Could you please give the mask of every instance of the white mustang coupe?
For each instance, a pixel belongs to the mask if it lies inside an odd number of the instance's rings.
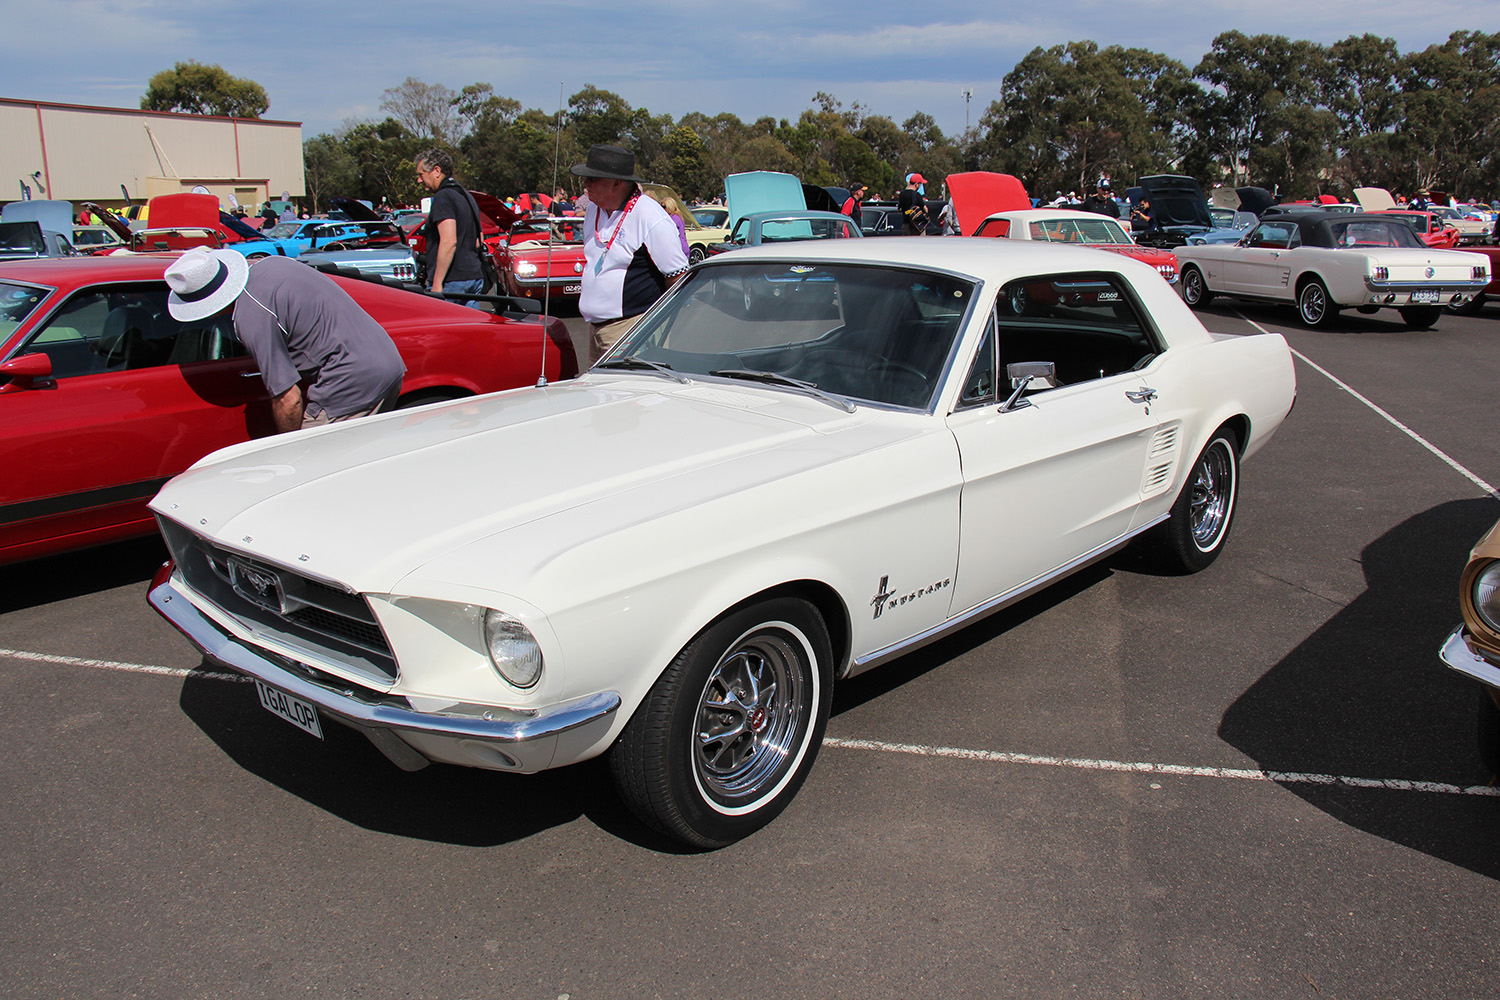
[[[900,239],[799,243],[737,250],[698,265],[594,368],[576,380],[395,412],[219,450],[167,485],[152,504],[173,556],[152,582],[149,601],[211,660],[253,677],[264,708],[317,738],[331,721],[361,731],[397,765],[413,770],[433,761],[530,773],[606,754],[623,798],[646,824],[694,846],[721,846],[754,831],[782,811],[807,776],[822,741],[833,685],[975,621],[1138,539],[1183,573],[1204,569],[1221,553],[1236,511],[1239,463],[1268,441],[1294,403],[1293,361],[1281,336],[1211,336],[1152,266],[1093,249],[1000,240]]]
[[[1395,308],[1409,328],[1428,329],[1441,315],[1445,306],[1460,306],[1487,286],[1489,259],[1481,254],[1429,248],[1399,218],[1361,213],[1308,212],[1265,216],[1238,244],[1192,245],[1177,248],[1183,300],[1195,307],[1205,306],[1217,295],[1295,305],[1302,323],[1310,327],[1327,326],[1344,307],[1372,314],[1383,308]]]

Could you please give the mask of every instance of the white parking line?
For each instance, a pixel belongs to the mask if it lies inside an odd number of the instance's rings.
[[[203,678],[234,682],[250,682],[251,678],[237,673],[204,671],[147,664],[138,664],[106,660],[91,659],[7,649],[0,649],[0,658],[9,658],[35,662],[60,664],[134,673],[180,677],[193,676]]]
[[[823,745],[841,748],[999,763],[1040,765],[1090,770],[1204,777],[1285,783],[1327,785],[1474,796],[1500,797],[1500,786],[1460,786],[1447,783],[1398,779],[1376,779],[1327,774],[1271,771],[1251,769],[1196,766],[1098,759],[1070,758],[948,747],[890,743],[879,741],[826,737]]]
[[[997,763],[1064,767],[1089,770],[1339,786],[1489,797],[1500,797],[1500,788],[1488,786],[1464,787],[1446,783],[1401,779],[1377,779],[1325,774],[1269,771],[1263,770],[1061,757],[832,737],[825,737],[822,745],[837,748]],[[205,671],[13,650],[0,648],[0,658],[181,678],[186,676],[247,684],[252,679],[238,673]]]
[[[1369,399],[1298,351],[1291,349],[1292,354],[1358,400],[1480,488],[1493,498],[1500,499],[1500,490],[1486,482]],[[1236,315],[1262,333],[1270,333],[1263,326],[1236,311]]]

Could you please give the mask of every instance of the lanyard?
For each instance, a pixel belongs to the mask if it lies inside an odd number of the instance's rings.
[[[594,266],[595,275],[600,274],[604,260],[618,235],[625,219],[641,197],[640,191],[633,195],[625,206],[621,215],[608,241],[602,244],[604,248]],[[595,243],[599,246],[599,238],[597,228],[594,237]],[[596,205],[596,214],[598,209]]]

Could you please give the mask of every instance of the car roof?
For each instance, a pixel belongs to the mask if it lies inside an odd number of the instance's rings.
[[[56,258],[8,262],[0,266],[0,280],[13,280],[69,288],[101,282],[126,281],[161,280],[166,267],[176,255],[116,253],[108,256],[73,258]]]
[[[1051,209],[1033,208],[1035,209],[1013,210],[994,213],[986,217],[985,221],[992,219],[1005,219],[1021,222],[1027,222],[1054,219],[1072,219],[1108,221],[1119,224],[1120,220],[1110,216],[1070,209]]]
[[[1121,271],[1156,274],[1154,267],[1115,253],[1078,245],[970,237],[896,237],[876,239],[844,240],[805,240],[744,247],[703,261],[699,268],[762,261],[857,263],[940,270],[977,278],[1002,280],[1052,271]]]
[[[742,218],[749,220],[761,221],[770,220],[829,219],[835,220],[851,218],[840,213],[816,210],[770,210],[748,214]]]

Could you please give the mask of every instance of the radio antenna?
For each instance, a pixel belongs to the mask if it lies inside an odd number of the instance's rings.
[[[547,206],[547,220],[548,230],[547,253],[543,291],[544,307],[543,311],[542,366],[537,383],[538,388],[547,386],[546,371],[546,347],[548,338],[547,329],[550,318],[550,293],[552,281],[552,271],[553,249],[557,234],[552,219],[552,208]],[[555,121],[555,129],[554,168],[552,182],[554,197],[558,186],[561,118],[565,85],[560,81],[558,109]]]

